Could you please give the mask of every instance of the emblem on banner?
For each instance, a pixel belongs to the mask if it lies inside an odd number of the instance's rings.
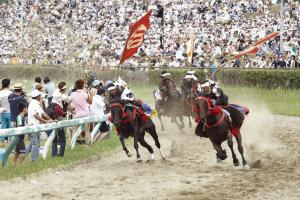
[[[147,31],[147,27],[145,25],[141,24],[132,34],[128,41],[127,45],[127,49],[130,49],[137,48],[142,44],[144,37],[145,32]]]

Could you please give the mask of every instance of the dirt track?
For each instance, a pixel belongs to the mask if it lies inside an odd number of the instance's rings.
[[[175,127],[170,127],[164,132],[159,134],[167,158],[166,162],[161,160],[158,152],[156,151],[156,161],[136,163],[134,158],[128,159],[121,150],[98,161],[81,165],[75,168],[63,171],[58,175],[53,171],[43,173],[23,180],[19,179],[7,182],[0,182],[0,189],[1,199],[11,199],[15,200],[22,199],[116,199],[125,200],[129,199],[209,199],[213,200],[218,199],[273,199],[300,200],[300,147],[300,118],[277,116],[272,116],[259,121],[250,119],[246,121],[243,134],[247,153],[248,160],[253,168],[246,170],[233,167],[231,156],[222,164],[216,164],[215,153],[209,140],[201,140],[194,136],[193,129],[186,128],[183,132],[175,131]],[[148,159],[148,153],[143,150],[142,155],[144,159]],[[227,149],[229,155],[229,149],[224,142],[223,147]],[[154,144],[148,137],[146,140]],[[251,131],[258,129],[262,131]],[[134,153],[132,147],[130,152]],[[262,130],[262,126],[267,128]]]

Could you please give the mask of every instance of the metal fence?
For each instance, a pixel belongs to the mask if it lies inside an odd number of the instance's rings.
[[[48,150],[56,134],[56,130],[60,128],[79,126],[76,132],[72,137],[70,145],[72,150],[75,147],[77,138],[81,133],[85,125],[92,123],[96,124],[94,128],[91,133],[91,137],[92,141],[98,131],[100,127],[101,122],[107,121],[109,116],[108,114],[103,116],[91,117],[80,118],[55,122],[47,124],[43,124],[36,126],[28,126],[16,128],[4,129],[0,129],[0,136],[5,137],[11,137],[12,139],[10,143],[6,149],[0,149],[0,160],[2,160],[2,166],[6,165],[10,154],[15,148],[19,140],[19,135],[28,135],[32,133],[38,133],[52,130],[51,134],[44,145],[43,151],[42,155],[45,160],[47,158]]]

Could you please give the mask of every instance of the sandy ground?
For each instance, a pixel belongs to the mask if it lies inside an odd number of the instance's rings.
[[[265,115],[255,115],[246,120],[243,132],[245,146],[251,169],[245,171],[242,167],[234,168],[231,157],[221,164],[216,163],[215,154],[211,144],[208,140],[197,138],[194,134],[193,128],[187,128],[181,132],[170,125],[165,132],[159,132],[160,139],[167,158],[166,162],[162,160],[156,148],[156,161],[136,163],[134,158],[127,158],[121,149],[116,152],[97,161],[57,172],[53,170],[29,177],[24,180],[17,179],[0,183],[0,199],[6,200],[33,199],[114,199],[118,200],[137,199],[153,199],[157,200],[164,199],[223,199],[247,199],[252,200],[263,199],[300,200],[300,147],[300,118]],[[146,160],[149,156],[146,151],[142,149],[142,157]],[[229,149],[224,142],[223,147],[227,149],[229,155]],[[152,138],[145,139],[153,144]],[[135,151],[130,147],[132,154]]]

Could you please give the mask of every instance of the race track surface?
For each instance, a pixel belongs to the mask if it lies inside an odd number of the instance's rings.
[[[241,167],[234,168],[227,143],[222,144],[227,151],[228,159],[222,163],[216,163],[215,152],[210,142],[206,139],[197,138],[194,134],[194,128],[186,128],[182,131],[170,124],[163,133],[158,129],[161,143],[167,157],[166,161],[160,159],[159,153],[155,147],[156,161],[145,162],[149,155],[141,146],[143,163],[136,163],[135,158],[127,158],[121,149],[110,155],[93,162],[66,169],[58,172],[52,170],[28,177],[24,180],[18,179],[10,181],[0,182],[0,199],[6,200],[41,199],[62,199],[77,200],[81,199],[126,200],[151,199],[155,200],[176,199],[230,200],[246,199],[252,200],[263,199],[300,200],[300,194],[300,118],[277,116],[270,116],[262,120],[246,119],[245,126],[243,130],[244,142],[248,160],[252,169],[245,170]],[[154,147],[152,139],[147,136],[146,140]],[[130,144],[130,151],[134,154],[134,150]],[[236,149],[236,154],[241,157]]]

